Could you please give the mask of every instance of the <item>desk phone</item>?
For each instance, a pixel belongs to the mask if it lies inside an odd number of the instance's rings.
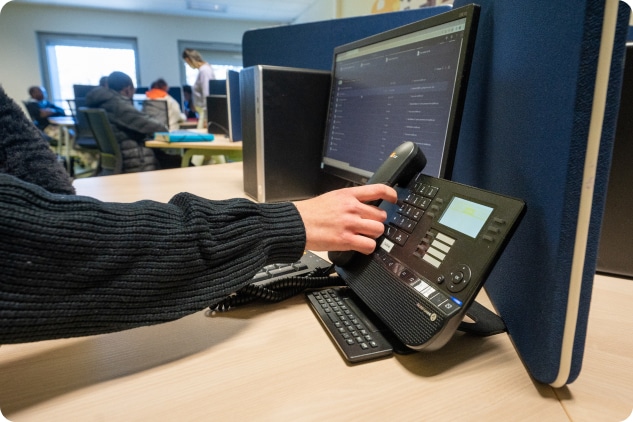
[[[384,233],[377,241],[377,249],[370,255],[355,254],[342,256],[338,253],[330,254],[330,258],[336,265],[336,271],[346,284],[401,343],[414,350],[435,350],[445,345],[459,327],[465,314],[477,295],[525,211],[525,203],[521,200],[415,172],[411,178],[405,171],[406,180],[399,179],[394,182],[406,187],[398,187],[398,204],[380,203],[388,214]],[[407,154],[420,154],[415,144],[405,142]],[[417,171],[421,171],[420,160],[412,160],[404,166],[418,166]],[[382,166],[395,166],[390,161],[393,155]]]

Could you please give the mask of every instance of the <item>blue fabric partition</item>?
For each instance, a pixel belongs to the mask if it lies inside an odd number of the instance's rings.
[[[271,65],[325,70],[330,71],[332,67],[333,49],[338,46],[403,25],[410,23],[450,10],[451,6],[444,5],[407,11],[371,15],[268,28],[247,31],[242,39],[243,66],[248,67],[258,65]]]
[[[524,199],[528,205],[526,215],[485,286],[529,372],[538,381],[558,386],[574,381],[581,369],[592,284],[595,272],[601,219],[603,211],[619,101],[625,40],[628,28],[628,6],[620,2],[616,36],[612,62],[589,227],[581,285],[572,276],[572,263],[577,233],[581,195],[587,188],[583,178],[605,6],[605,0],[564,2],[545,0],[481,0],[482,11],[475,55],[458,145],[453,177],[457,181]],[[576,322],[575,328],[565,329],[565,322]],[[454,8],[465,4],[464,0],[456,0]],[[577,296],[574,292],[574,285],[581,286]],[[564,339],[573,341],[572,351]]]
[[[606,3],[613,0],[579,0],[571,2],[546,0],[478,0],[482,11],[453,175],[455,181],[523,199],[527,202],[527,214],[485,285],[493,304],[506,323],[510,335],[522,360],[535,380],[558,387],[575,381],[581,370],[589,307],[619,102],[625,42],[631,32],[628,26],[629,8],[622,1],[616,16],[617,24],[610,74],[595,181],[584,260],[580,266],[580,279],[572,277],[572,264],[579,219],[579,205],[584,191],[583,176]],[[243,61],[245,67],[261,64],[331,70],[333,50],[336,46],[449,10],[447,5],[432,8],[256,30],[245,33],[243,40]],[[570,295],[574,284],[579,286],[577,296]],[[471,2],[456,0],[454,8]],[[573,321],[571,330],[564,328],[570,317]]]

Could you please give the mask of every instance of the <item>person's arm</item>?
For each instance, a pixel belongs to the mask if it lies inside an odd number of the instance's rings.
[[[28,182],[40,185],[50,192],[71,194],[75,192],[70,177],[38,129],[27,117],[19,106],[8,97],[2,87],[0,87],[0,172],[10,174]],[[35,102],[31,103],[37,107]]]
[[[307,245],[322,250],[343,250],[351,248],[367,253],[369,249],[365,240],[378,235],[384,213],[360,202],[380,199],[395,200],[395,191],[386,187],[366,187],[346,189],[296,203],[257,204],[245,199],[211,201],[186,193],[176,195],[168,204],[146,201],[126,204],[101,202],[87,197],[51,194],[40,188],[7,175],[0,174],[0,336],[0,344],[99,334],[174,320],[214,304],[250,282],[255,273],[268,263],[297,261]]]
[[[0,344],[97,334],[173,320],[207,307],[247,284],[258,270],[271,262],[293,262],[299,259],[305,245],[305,231],[298,212],[292,204],[256,204],[247,200],[210,201],[188,194],[178,194],[167,204],[145,201],[130,204],[104,203],[91,198],[50,194],[42,189],[9,176],[0,174],[0,310]]]

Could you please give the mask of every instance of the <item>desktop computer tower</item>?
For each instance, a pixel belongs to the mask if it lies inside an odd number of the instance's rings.
[[[322,176],[320,167],[331,80],[330,72],[306,69],[260,65],[242,69],[239,78],[242,128],[244,188],[246,194],[260,202],[273,202],[302,199],[318,195]]]

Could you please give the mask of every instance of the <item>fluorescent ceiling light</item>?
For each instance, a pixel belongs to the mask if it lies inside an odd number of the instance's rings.
[[[214,12],[219,13],[226,13],[227,9],[227,5],[223,4],[202,1],[188,0],[187,3],[187,8],[193,10],[201,10]]]

